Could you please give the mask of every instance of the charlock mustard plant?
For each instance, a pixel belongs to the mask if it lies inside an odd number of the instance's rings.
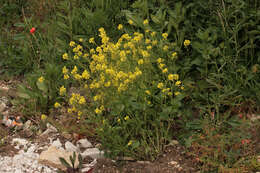
[[[94,38],[89,38],[89,43],[97,47],[95,48],[86,48],[81,45],[81,42],[72,41],[68,44],[71,50],[62,56],[63,60],[69,64],[64,66],[61,73],[66,81],[77,86],[85,92],[81,93],[72,93],[68,95],[65,87],[61,86],[59,94],[67,100],[69,107],[66,111],[73,116],[75,115],[79,119],[91,119],[100,124],[97,127],[97,132],[102,142],[104,149],[111,151],[119,147],[119,151],[115,152],[115,155],[127,155],[139,158],[153,159],[160,153],[163,147],[171,138],[169,131],[170,127],[174,125],[173,119],[184,95],[182,91],[183,84],[176,70],[171,65],[175,63],[171,56],[177,56],[175,49],[167,39],[168,34],[164,33],[159,37],[155,37],[156,33],[148,30],[143,33],[139,32],[129,33],[123,33],[117,42],[112,42],[110,38],[108,37],[104,28],[99,28],[99,36],[101,41],[101,45],[97,45]],[[150,25],[147,19],[143,21],[143,25]],[[56,108],[61,107],[62,103],[55,103]],[[123,30],[123,24],[118,25],[119,30]],[[128,20],[129,24],[133,24],[132,20]],[[86,102],[86,98],[90,99],[89,103]],[[114,140],[119,138],[121,140]]]

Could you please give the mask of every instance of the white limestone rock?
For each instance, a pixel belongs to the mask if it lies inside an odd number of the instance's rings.
[[[48,166],[57,168],[65,171],[66,169],[66,167],[62,164],[61,163],[59,159],[60,157],[65,159],[70,165],[71,163],[71,162],[69,158],[71,156],[73,156],[73,152],[70,152],[64,151],[53,146],[50,146],[47,151],[43,151],[40,155],[38,161],[40,163]],[[78,154],[76,154],[76,159],[75,164],[76,168],[79,164],[78,158]]]
[[[99,150],[98,148],[89,148],[87,149],[82,153],[81,154],[84,159],[86,156],[88,156],[94,159],[103,158],[104,156],[104,152]]]
[[[55,141],[53,141],[51,145],[55,147],[60,149],[61,147],[62,149],[62,145],[58,137]]]
[[[86,139],[81,139],[77,141],[77,147],[82,148],[84,149],[93,147],[93,145]]]
[[[79,150],[75,145],[68,141],[65,143],[65,147],[66,151],[73,152],[79,152]]]

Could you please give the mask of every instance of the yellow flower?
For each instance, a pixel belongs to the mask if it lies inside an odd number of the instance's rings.
[[[177,56],[177,52],[173,52],[172,54],[172,58],[178,57]]]
[[[68,70],[65,65],[62,70],[63,75],[64,74],[68,73]]]
[[[149,95],[151,95],[150,91],[148,90],[146,90],[145,93]]]
[[[142,56],[145,57],[149,57],[150,55],[147,51],[143,50],[145,51],[142,51]]]
[[[96,101],[102,98],[101,97],[100,95],[95,95],[93,99],[95,100],[93,101]]]
[[[73,47],[73,52],[75,52],[75,53],[79,51],[79,50],[76,46],[74,49]]]
[[[87,70],[84,70],[81,76],[83,77],[81,78],[88,79],[90,78],[90,75]]]
[[[121,57],[120,60],[122,62],[126,61],[126,57]]]
[[[69,45],[70,47],[74,47],[75,46],[75,42],[74,41],[70,41]]]
[[[165,39],[166,40],[168,36],[168,33],[163,33],[162,35],[163,39]]]
[[[78,74],[74,74],[73,76],[76,80],[80,80],[82,77],[82,76]]]
[[[130,140],[127,145],[129,146],[132,145],[133,141],[131,140]]]
[[[156,34],[156,32],[152,32],[151,35],[153,38]]]
[[[174,93],[175,95],[176,96],[180,94],[181,93],[177,91],[177,92]]]
[[[150,39],[146,39],[145,42],[147,44],[151,43],[151,40]]]
[[[72,113],[73,112],[71,108],[68,108],[67,111],[68,113]]]
[[[64,77],[65,80],[69,79],[69,75],[67,74],[65,74]]]
[[[168,71],[168,69],[166,68],[162,70],[163,73],[167,73]]]
[[[163,87],[163,83],[158,83],[157,87],[160,89],[164,88]]]
[[[59,94],[62,95],[60,96],[65,95],[66,91],[66,89],[64,86],[60,87],[59,92]]]
[[[163,61],[163,59],[162,58],[158,58],[157,61],[158,63],[162,63]]]
[[[152,45],[154,46],[157,45],[158,41],[157,40],[153,40],[155,41],[152,41]]]
[[[121,119],[119,118],[118,117],[117,122],[120,123]]]
[[[159,65],[160,69],[161,69],[166,65],[162,63],[160,64]]]
[[[93,49],[90,49],[90,53],[93,54],[95,53],[95,49],[91,48]]]
[[[185,48],[186,47],[190,45],[191,41],[189,40],[185,40],[184,43]]]
[[[75,60],[80,58],[79,57],[78,55],[74,55],[74,58]]]
[[[89,39],[89,43],[90,43],[94,44],[95,42],[94,38],[93,37]]]
[[[144,26],[145,25],[149,24],[148,18],[147,20],[146,18],[143,22]]]
[[[68,54],[66,53],[64,53],[62,57],[64,60],[68,60]]]
[[[82,112],[80,111],[78,111],[78,116],[81,116],[82,114]]]
[[[126,56],[126,52],[123,50],[122,51],[121,50],[119,54],[121,58]]]
[[[80,51],[78,51],[77,54],[79,57],[82,56],[83,53]]]
[[[47,116],[44,114],[41,115],[41,120],[43,120],[43,121],[47,119]]]
[[[79,42],[83,42],[83,39],[81,38],[80,37]]]
[[[96,114],[101,114],[103,112],[98,108],[96,108],[95,111]],[[103,123],[105,122],[104,120]]]
[[[38,80],[40,83],[44,82],[45,78],[44,80],[44,77],[40,76],[42,77],[38,78]]]
[[[138,60],[138,64],[140,65],[144,63],[143,59],[139,59],[141,60]]]
[[[180,86],[181,82],[182,81],[176,81],[175,85],[178,86]]]
[[[85,104],[86,102],[85,98],[82,96],[81,97],[79,101],[79,104]]]
[[[129,18],[128,23],[131,25],[133,25],[133,21],[130,19]]]
[[[129,120],[129,116],[125,116],[124,119],[125,120],[127,120],[125,121]]]
[[[109,81],[105,83],[105,87],[109,87],[111,84],[111,82]]]
[[[118,25],[118,30],[122,30],[123,29],[123,25],[121,24]]]
[[[85,58],[89,56],[88,52],[87,54],[86,52],[83,56],[83,58]]]
[[[168,76],[168,80],[169,80],[173,81],[174,77],[174,75],[173,74],[169,74]]]
[[[184,90],[184,87],[182,85],[180,89],[183,90]]]
[[[147,50],[151,50],[152,48],[152,46],[147,46],[147,48],[146,46]]]
[[[162,90],[163,93],[171,91],[170,90],[170,88],[166,88]]]
[[[60,103],[56,102],[54,105],[55,108],[59,108],[61,106]]]
[[[166,44],[163,48],[164,51],[168,51],[169,48]]]
[[[74,65],[73,71],[72,69],[71,74],[76,74],[78,70],[76,65],[75,67]]]
[[[179,75],[177,74],[173,74],[173,78],[174,80],[178,80],[179,79]]]

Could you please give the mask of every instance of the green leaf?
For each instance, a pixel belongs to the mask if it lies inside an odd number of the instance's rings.
[[[132,145],[133,150],[134,149],[139,147],[140,143],[139,141],[134,141]]]
[[[74,151],[73,153],[73,157],[71,156],[69,157],[73,168],[74,168],[75,164],[75,160],[76,156]]]
[[[62,164],[68,168],[71,168],[71,165],[63,158],[59,157],[59,159]]]
[[[15,23],[14,26],[19,27],[23,27],[24,29],[25,25],[24,23]]]
[[[189,137],[190,138],[185,139],[185,146],[189,148],[189,146],[190,148],[193,141],[193,139]]]
[[[83,159],[81,155],[82,154],[78,154],[79,165],[78,168],[81,169],[83,165],[82,166],[83,162]]]
[[[30,92],[22,85],[18,85],[18,92],[17,93],[18,97],[26,99],[30,99],[31,97],[28,92]]]
[[[22,41],[26,40],[26,36],[22,33],[18,33],[20,34],[15,34],[13,38],[15,40],[24,40]]]
[[[38,88],[39,89],[44,92],[46,93],[47,92],[47,88],[45,83],[44,82],[40,82],[38,80],[36,84]]]

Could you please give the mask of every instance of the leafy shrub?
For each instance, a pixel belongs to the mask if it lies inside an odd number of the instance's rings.
[[[66,61],[67,65],[63,67],[63,72],[65,83],[60,91],[65,91],[64,86],[70,83],[79,88],[77,93],[71,93],[66,95],[69,105],[68,112],[79,118],[83,115],[88,115],[86,118],[99,124],[97,132],[106,151],[111,151],[115,156],[130,155],[134,157],[143,159],[148,158],[153,159],[162,151],[163,147],[171,138],[170,128],[174,125],[174,120],[178,115],[182,100],[185,95],[182,91],[184,87],[175,68],[175,61],[179,55],[175,51],[177,46],[167,40],[168,33],[157,33],[149,30],[149,21],[144,19],[143,23],[147,29],[142,33],[136,32],[133,34],[129,34],[122,32],[122,36],[114,44],[106,34],[104,28],[99,28],[99,34],[102,44],[98,45],[93,37],[88,40],[80,39],[78,44],[73,41],[70,42],[71,51],[63,54],[63,59]],[[83,44],[88,41],[93,44],[95,48],[83,48]],[[190,41],[185,40],[185,47],[189,47]],[[120,24],[117,29],[122,30],[124,26]]]

